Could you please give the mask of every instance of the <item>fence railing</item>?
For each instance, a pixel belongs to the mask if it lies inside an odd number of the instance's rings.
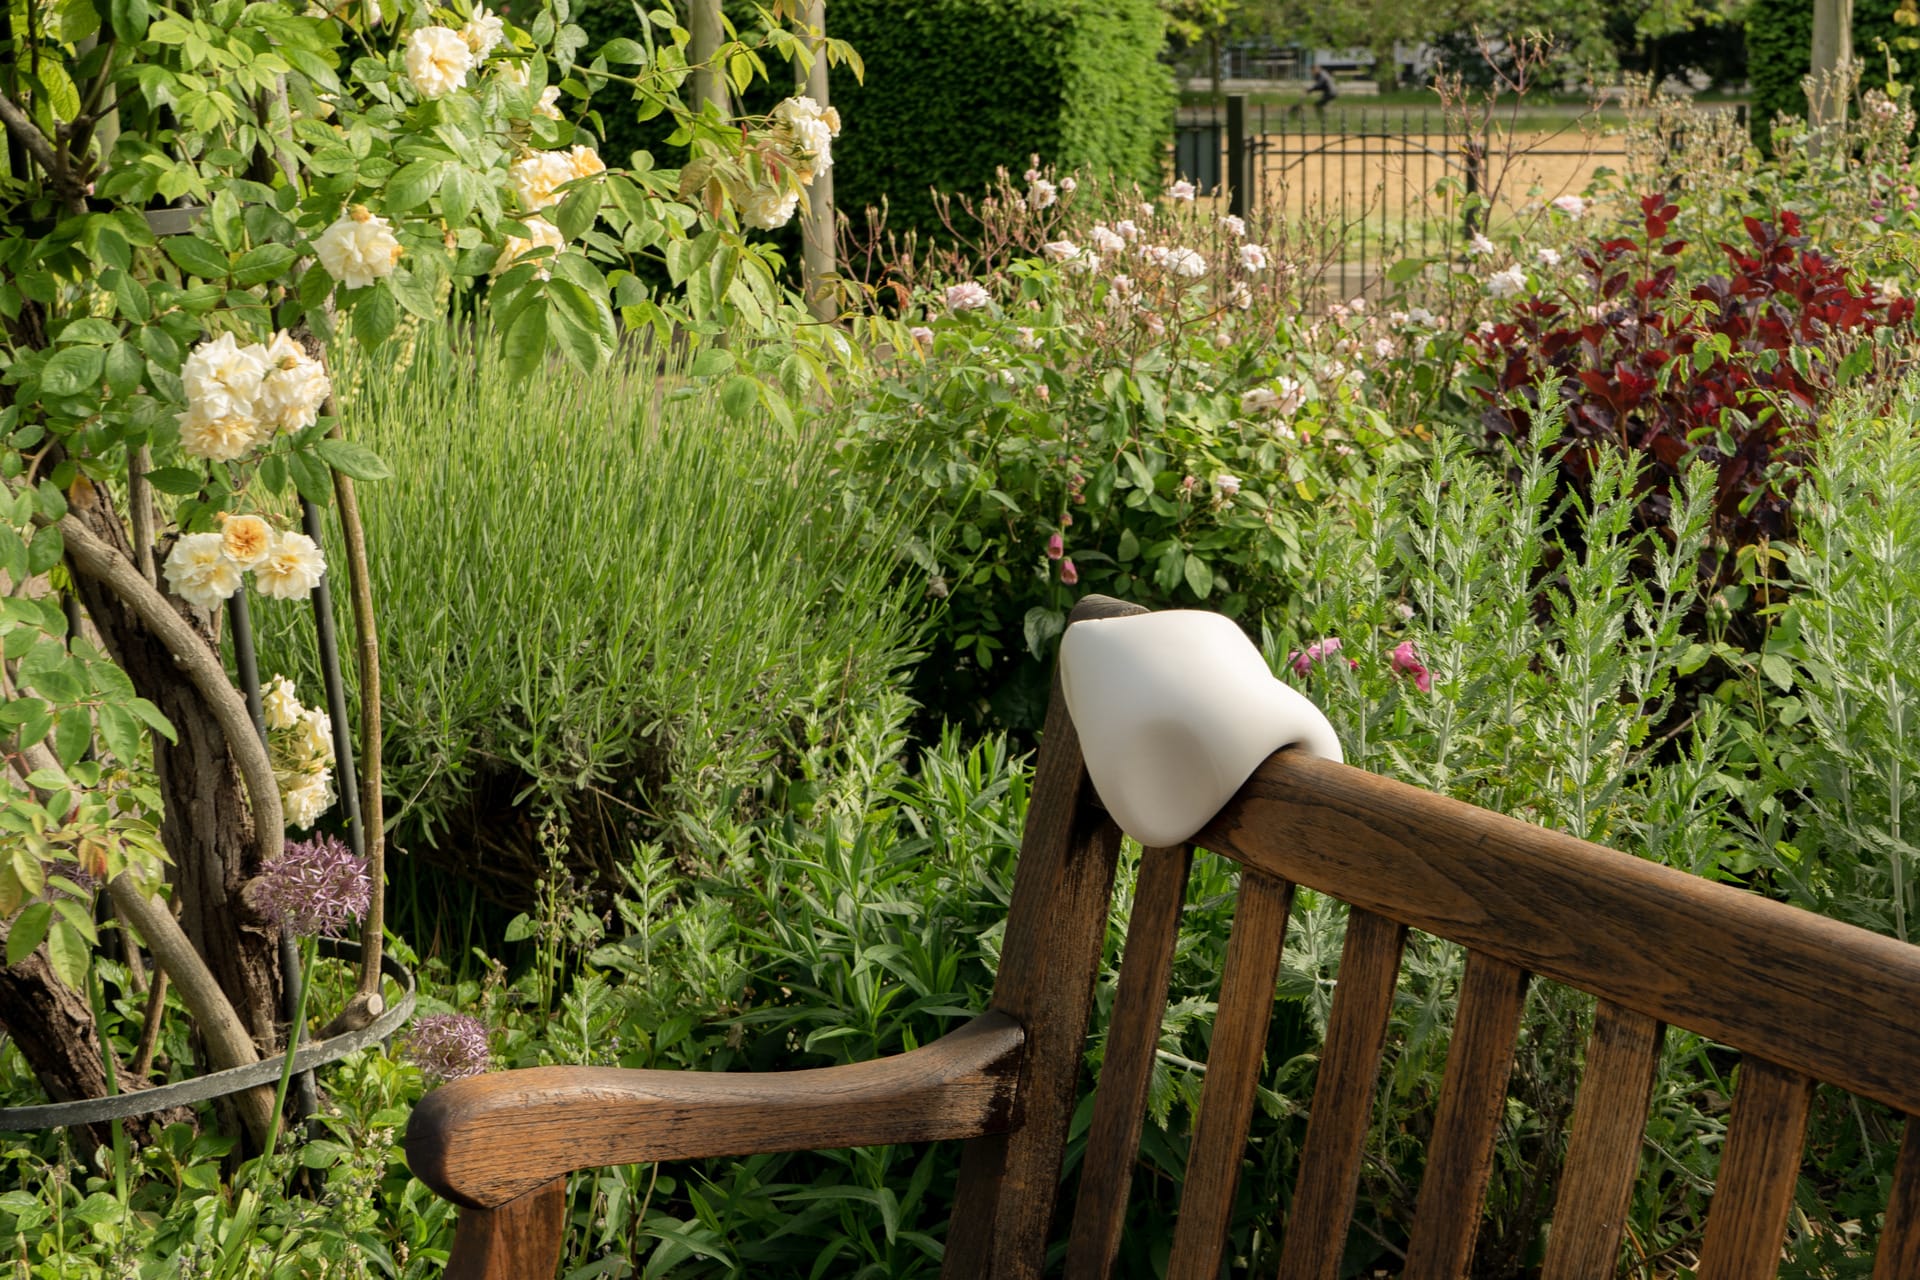
[[[1174,170],[1206,195],[1225,195],[1229,209],[1244,216],[1256,211],[1286,223],[1297,244],[1301,236],[1322,262],[1335,263],[1352,293],[1376,292],[1384,269],[1398,258],[1448,256],[1469,236],[1517,210],[1536,188],[1543,200],[1583,191],[1601,165],[1619,165],[1629,155],[1621,138],[1586,136],[1570,120],[1565,128],[1514,132],[1463,129],[1458,119],[1432,107],[1328,107],[1255,103],[1237,94],[1221,104],[1181,110],[1174,139]]]

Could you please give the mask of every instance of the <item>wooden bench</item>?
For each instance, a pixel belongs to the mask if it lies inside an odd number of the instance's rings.
[[[1176,1280],[1217,1280],[1255,1094],[1294,885],[1350,903],[1350,919],[1291,1209],[1281,1231],[1284,1280],[1335,1280],[1347,1232],[1403,944],[1409,928],[1461,943],[1468,954],[1404,1278],[1463,1277],[1471,1255],[1529,981],[1561,982],[1599,997],[1543,1270],[1544,1280],[1590,1280],[1615,1274],[1664,1025],[1691,1029],[1743,1054],[1698,1274],[1701,1280],[1744,1280],[1775,1275],[1814,1082],[1828,1082],[1913,1115],[1920,1104],[1920,949],[1339,764],[1282,751],[1268,759],[1193,843],[1241,864],[1238,897],[1168,1274]],[[933,1045],[878,1063],[764,1075],[552,1067],[487,1075],[441,1087],[415,1109],[406,1144],[413,1172],[462,1207],[448,1275],[497,1279],[553,1276],[562,1240],[565,1175],[601,1165],[898,1142],[966,1141],[943,1273],[952,1280],[1040,1276],[1047,1251],[1121,837],[1088,785],[1075,733],[1057,689],[1046,722],[992,1008]],[[1144,851],[1065,1263],[1070,1280],[1108,1276],[1118,1248],[1191,858],[1187,847]],[[1876,1280],[1920,1278],[1920,1126],[1907,1126],[1874,1272]],[[1094,596],[1074,610],[1073,621],[1139,610]]]

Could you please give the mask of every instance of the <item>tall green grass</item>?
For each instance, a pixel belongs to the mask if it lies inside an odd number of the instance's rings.
[[[890,576],[898,528],[892,517],[846,497],[825,425],[803,413],[794,428],[723,413],[711,381],[686,374],[683,355],[649,350],[592,376],[556,362],[521,380],[507,376],[494,338],[431,330],[370,357],[344,356],[336,374],[347,432],[385,457],[395,476],[360,486],[382,650],[388,807],[403,842],[447,848],[505,898],[537,849],[535,818],[571,818],[574,852],[609,868],[630,838],[676,839],[724,806],[800,799],[887,693],[915,643],[917,625]],[[318,678],[290,610],[279,609],[265,626],[268,670],[299,667],[308,700],[318,700]],[[345,587],[338,550],[330,556],[337,592]]]

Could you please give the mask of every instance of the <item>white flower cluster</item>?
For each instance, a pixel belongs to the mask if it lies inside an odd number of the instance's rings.
[[[177,415],[182,450],[193,456],[214,461],[233,461],[269,441],[276,433],[297,431],[312,425],[331,388],[325,369],[282,330],[267,344],[239,345],[231,332],[199,345],[189,355],[181,372],[188,403],[186,411]]]
[[[292,681],[277,675],[263,694],[262,703],[270,759],[273,765],[287,824],[305,829],[311,827],[334,802],[332,770],[336,758],[330,717],[318,708],[301,706]]]
[[[782,101],[772,112],[776,137],[792,160],[801,184],[810,183],[818,172],[832,168],[831,143],[841,132],[841,120],[837,111],[830,107],[823,108],[810,96],[796,96]]]
[[[326,271],[348,288],[367,287],[375,280],[392,274],[402,254],[402,247],[384,218],[373,214],[362,205],[354,205],[327,228],[314,242],[315,252]]]
[[[534,152],[514,162],[509,168],[509,179],[523,207],[530,212],[538,212],[558,202],[560,190],[566,183],[605,172],[605,165],[592,146],[577,144],[566,151],[544,151]]]
[[[773,139],[800,185],[812,182],[816,174],[832,168],[831,143],[840,133],[841,121],[838,112],[830,107],[822,108],[812,97],[800,96],[784,99],[773,111]],[[750,226],[769,231],[788,224],[798,208],[799,192],[778,182],[750,189],[741,200],[741,215]]]
[[[1525,269],[1516,265],[1502,271],[1494,273],[1488,277],[1488,289],[1493,298],[1505,298],[1524,291],[1528,286],[1529,281]]]
[[[499,275],[531,252],[541,248],[552,248],[556,256],[565,249],[565,240],[557,226],[535,214],[522,220],[530,233],[530,239],[509,234],[491,274]],[[536,274],[542,281],[551,277],[552,256],[540,261]]]
[[[408,36],[405,53],[405,62],[408,78],[423,98],[432,99],[444,98],[464,87],[468,75],[477,61],[474,48],[460,32],[440,25],[414,29]]]
[[[416,28],[408,36],[404,58],[408,78],[422,97],[430,100],[444,98],[465,87],[469,73],[505,40],[505,26],[503,18],[481,5],[475,7],[466,24],[458,31],[441,25]],[[526,84],[523,69],[520,74],[520,84]]]
[[[183,534],[175,544],[164,565],[164,574],[171,592],[196,607],[212,609],[232,596],[241,586],[244,572],[253,572],[257,592],[272,599],[306,599],[326,571],[323,554],[315,542],[303,533],[275,531],[261,516],[222,514],[222,531]]]

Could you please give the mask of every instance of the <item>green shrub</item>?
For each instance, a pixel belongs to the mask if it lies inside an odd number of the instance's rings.
[[[1809,109],[1802,82],[1810,72],[1813,6],[1808,0],[1751,0],[1746,20],[1749,77],[1752,88],[1750,123],[1754,139],[1764,151],[1770,151],[1772,124],[1778,112],[1803,117]],[[1899,54],[1910,48],[1912,31],[1893,22],[1900,0],[1854,0],[1852,36],[1855,58],[1863,68],[1862,86],[1885,87],[1888,82],[1887,62],[1880,43]]]
[[[505,372],[495,343],[424,333],[407,361],[390,348],[341,372],[342,417],[355,437],[388,459],[396,475],[363,496],[373,591],[381,617],[387,789],[403,840],[434,845],[504,898],[524,898],[538,866],[530,807],[575,819],[575,857],[609,874],[631,838],[666,839],[679,849],[676,823],[799,777],[807,754],[836,751],[863,707],[885,692],[908,653],[915,625],[887,580],[889,557],[869,554],[893,535],[835,501],[829,432],[811,417],[784,429],[757,408],[732,415],[735,354],[708,352],[699,378],[640,348],[596,376],[551,364],[518,381]],[[318,689],[308,656],[287,644],[293,610],[275,610],[264,627],[263,670],[298,672],[302,689]],[[738,359],[801,367],[788,347],[737,351]]]
[[[940,235],[942,227],[930,191],[977,193],[991,182],[1000,167],[1022,170],[1033,153],[1063,169],[1080,168],[1156,183],[1175,102],[1171,72],[1156,60],[1163,40],[1163,17],[1155,0],[929,0],[906,6],[891,0],[838,0],[829,10],[833,35],[850,41],[865,61],[865,85],[836,75],[833,93],[846,127],[836,146],[836,195],[840,208],[859,221],[861,209],[889,202],[891,228]]]

